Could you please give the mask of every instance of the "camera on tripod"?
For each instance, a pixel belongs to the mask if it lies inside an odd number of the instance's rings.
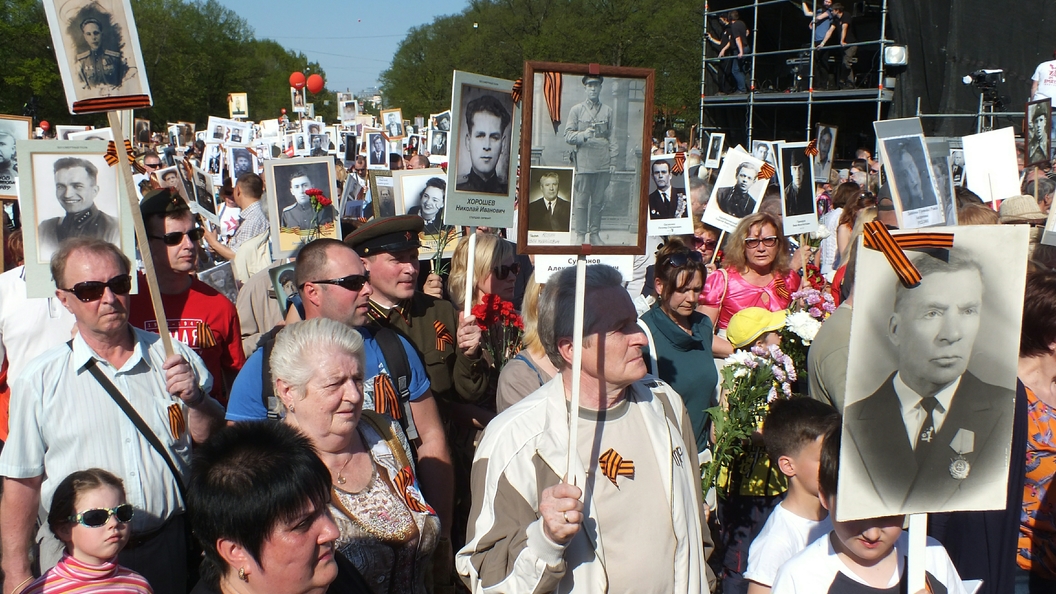
[[[1001,69],[982,69],[970,73],[962,78],[963,84],[972,86],[982,93],[984,101],[989,103],[998,104],[1002,103],[1002,99],[998,94],[997,85],[1004,82],[1004,71]]]

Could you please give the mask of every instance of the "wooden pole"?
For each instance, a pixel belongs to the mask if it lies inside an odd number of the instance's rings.
[[[578,478],[570,473],[573,466],[574,457],[578,455],[578,423],[580,403],[580,387],[582,372],[582,358],[585,304],[585,281],[586,257],[581,254],[577,258],[575,303],[574,308],[573,343],[573,356],[571,372],[571,398],[569,418],[569,443],[566,462],[566,471],[565,482],[575,485]]]
[[[135,233],[143,263],[154,314],[165,351],[166,356],[171,356],[174,352],[165,314],[149,245],[149,240],[140,208],[131,173],[120,120],[117,111],[109,111],[108,116],[119,158],[118,175],[125,188],[134,225]]]

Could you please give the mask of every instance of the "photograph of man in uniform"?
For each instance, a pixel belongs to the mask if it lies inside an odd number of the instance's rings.
[[[158,172],[158,176],[160,180],[161,187],[167,187],[177,189],[179,188],[180,182],[176,167],[174,166]]]
[[[310,152],[309,156],[324,156],[328,153],[324,147],[324,143],[326,142],[326,135],[316,133],[310,135]]]
[[[688,216],[688,199],[683,188],[673,188],[672,181],[671,164],[666,160],[659,160],[651,162],[651,173],[652,185],[655,189],[649,196],[649,215],[652,220],[663,219],[684,218]]]
[[[813,186],[809,179],[809,164],[802,148],[783,149],[782,160],[784,168],[784,178],[787,182],[784,191],[784,203],[785,216],[791,217],[805,215],[814,212],[815,206]]]
[[[445,203],[446,181],[439,177],[431,177],[426,182],[425,186],[418,196],[418,204],[409,208],[407,214],[421,216],[425,222],[424,233],[428,235],[436,235],[442,232],[443,226],[443,211]]]
[[[895,193],[900,202],[902,211],[910,211],[938,204],[922,137],[918,136],[897,138],[888,138],[881,141],[890,160],[890,179],[893,183]]]
[[[460,130],[465,130],[464,142],[470,159],[471,167],[469,171],[458,178],[456,187],[458,191],[477,192],[505,195],[509,193],[508,179],[504,176],[509,171],[510,145],[511,140],[509,128],[512,118],[510,111],[502,102],[488,91],[466,104],[465,118],[461,123]],[[461,162],[458,170],[465,170]],[[460,160],[465,154],[460,151]]]
[[[754,212],[756,205],[756,199],[749,194],[749,190],[756,180],[758,175],[758,169],[753,163],[745,161],[736,167],[736,180],[734,186],[718,188],[716,192],[717,203],[722,212],[736,218],[742,218]]]
[[[381,133],[368,133],[368,144],[370,148],[368,152],[368,165],[377,168],[387,168],[388,164],[384,138]]]
[[[1051,100],[1043,100],[1043,101],[1028,103],[1026,117],[1027,157],[1024,163],[1026,167],[1050,163],[1050,144]]]
[[[447,156],[447,142],[448,132],[436,130],[432,132],[432,141],[430,147],[430,154],[438,156]]]
[[[79,52],[76,57],[76,70],[80,82],[85,90],[96,90],[108,87],[113,88],[120,87],[128,71],[128,67],[120,50],[121,43],[107,43],[105,38],[116,34],[108,20],[102,15],[94,15],[83,19],[79,24],[80,43],[74,42],[77,47],[84,47],[85,51]],[[104,22],[107,30],[104,36]]]
[[[229,114],[231,118],[244,118],[247,116],[246,93],[233,93],[228,95],[229,109]]]
[[[65,216],[49,218],[40,222],[37,229],[38,257],[41,262],[47,262],[63,240],[75,237],[93,237],[118,245],[120,241],[117,218],[100,210],[95,204],[99,191],[97,167],[88,160],[75,157],[62,157],[54,162],[53,168],[56,200],[65,212]],[[42,199],[46,196],[41,192],[34,194]]]
[[[539,178],[539,185],[541,192],[541,198],[530,202],[528,208],[528,229],[532,231],[553,232],[569,232],[571,219],[571,202],[560,195],[560,175],[555,172],[543,172]]]
[[[947,252],[921,255],[912,261],[923,278],[917,288],[896,285],[893,310],[887,325],[888,338],[896,351],[897,368],[871,396],[848,404],[845,411],[844,450],[840,468],[856,468],[863,497],[875,493],[883,503],[875,509],[876,515],[892,515],[910,511],[964,510],[982,485],[1005,482],[1007,474],[1007,457],[1015,395],[1012,390],[984,382],[968,370],[984,313],[985,291],[981,266],[964,251],[955,247]],[[1004,484],[996,488],[1003,495]]]
[[[611,177],[615,170],[618,147],[613,129],[613,108],[601,103],[600,96],[604,80],[602,76],[588,74],[582,77],[581,81],[585,89],[586,99],[570,109],[564,134],[565,141],[574,147],[576,173],[574,193],[575,199],[575,213],[574,220],[576,236],[573,243],[580,244],[588,240],[593,245],[603,245],[600,235],[602,214]]]
[[[329,187],[328,183],[321,186],[315,186],[307,168],[295,168],[289,177],[288,192],[280,192],[281,226],[287,228],[311,229],[318,225],[329,223],[333,221],[333,209],[327,206],[317,213],[311,203],[311,199],[307,192],[310,188],[317,187],[325,192]],[[321,167],[325,170],[325,164]]]

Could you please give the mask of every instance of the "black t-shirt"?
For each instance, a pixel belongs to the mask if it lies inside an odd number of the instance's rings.
[[[844,24],[848,25],[846,37],[843,39],[847,43],[851,43],[856,42],[853,33],[853,21],[851,16],[845,13],[841,16],[837,16],[835,12],[831,12],[831,16],[833,27],[832,34],[827,45],[839,45],[841,41],[842,28]]]
[[[731,46],[729,54],[736,56],[738,49],[736,39],[740,38],[742,45],[744,54],[748,54],[750,50],[747,40],[748,29],[743,21],[738,20],[733,22],[729,25]]]

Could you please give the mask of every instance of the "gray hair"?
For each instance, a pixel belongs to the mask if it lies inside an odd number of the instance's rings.
[[[539,303],[538,324],[540,339],[547,355],[556,368],[563,370],[569,366],[558,351],[558,340],[573,337],[575,297],[576,289],[576,267],[568,267],[551,276],[546,285]],[[598,264],[586,266],[585,292],[589,301],[591,293],[606,289],[618,287],[622,288],[623,278],[619,271],[607,265]],[[599,303],[597,307],[585,307],[584,316],[584,337],[593,333],[604,308]]]
[[[310,362],[318,357],[321,352],[331,349],[342,351],[353,356],[362,371],[365,365],[364,343],[362,335],[358,331],[343,323],[326,318],[313,318],[313,319],[288,325],[277,334],[269,361],[273,385],[280,378],[291,386],[303,397],[307,385],[312,378]]]

